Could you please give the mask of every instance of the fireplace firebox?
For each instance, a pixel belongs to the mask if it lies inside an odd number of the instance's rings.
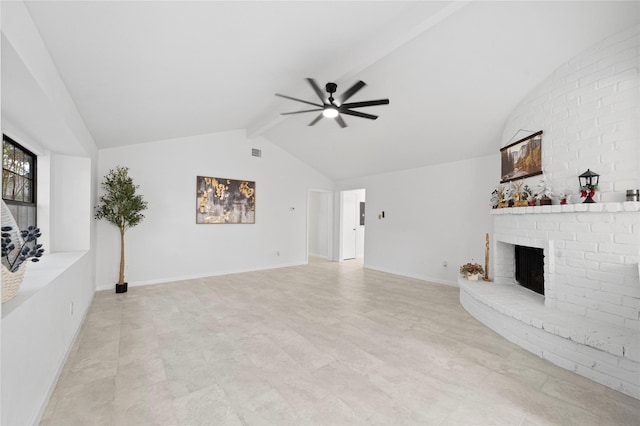
[[[539,294],[544,295],[544,249],[517,245],[515,247],[515,279],[520,285]]]

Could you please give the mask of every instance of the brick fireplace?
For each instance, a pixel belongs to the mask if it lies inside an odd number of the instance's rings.
[[[474,284],[463,278],[459,279],[461,303],[472,315],[508,339],[552,362],[615,389],[640,399],[640,288],[639,273],[640,239],[640,203],[636,202],[562,205],[499,209],[492,211],[494,230],[492,245],[493,282]],[[542,249],[544,256],[544,296],[518,285],[515,278],[515,246],[522,246]]]
[[[638,279],[638,265],[640,249],[640,216],[637,203],[607,203],[588,205],[584,204],[547,206],[512,209],[501,209],[494,211],[494,281],[502,285],[515,282],[514,246],[518,245],[543,249],[545,258],[545,306],[591,318],[631,329],[640,330],[639,306],[640,286]]]
[[[640,187],[639,172],[640,165],[638,113],[640,24],[603,40],[568,60],[529,93],[511,113],[503,130],[501,147],[508,145],[517,134],[543,130],[542,167],[545,179],[557,191],[573,191],[578,183],[577,177],[588,168],[596,171],[602,176],[594,204],[575,204],[498,209],[491,212],[493,222],[491,271],[493,282],[472,282],[459,278],[461,303],[473,316],[511,341],[556,364],[617,390],[640,399],[640,283],[639,279],[640,243],[640,202],[623,202],[625,190]],[[514,253],[516,245],[542,249],[544,256],[544,296],[515,284],[515,266]],[[539,182],[534,178],[527,178],[526,183],[533,188]]]

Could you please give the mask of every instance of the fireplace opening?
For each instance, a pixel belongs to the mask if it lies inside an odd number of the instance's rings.
[[[530,247],[515,245],[515,278],[518,283],[524,287],[544,296],[544,253],[542,248]]]

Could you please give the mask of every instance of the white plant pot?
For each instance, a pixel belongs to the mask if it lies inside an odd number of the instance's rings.
[[[26,261],[21,264],[16,272],[10,272],[2,263],[1,267],[2,291],[2,304],[10,300],[16,296],[23,280],[26,268],[27,263]]]

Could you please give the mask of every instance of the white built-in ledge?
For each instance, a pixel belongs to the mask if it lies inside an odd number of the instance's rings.
[[[3,319],[19,308],[29,300],[34,295],[53,282],[82,258],[90,252],[86,251],[75,251],[69,252],[45,253],[39,262],[36,263],[28,261],[25,274],[24,279],[16,296],[12,299],[2,304],[2,317]]]
[[[612,213],[619,212],[636,212],[640,211],[640,202],[634,201],[626,202],[596,203],[589,203],[558,205],[532,206],[522,207],[515,207],[495,209],[491,209],[491,215],[528,214],[563,213],[601,212],[608,212]]]

